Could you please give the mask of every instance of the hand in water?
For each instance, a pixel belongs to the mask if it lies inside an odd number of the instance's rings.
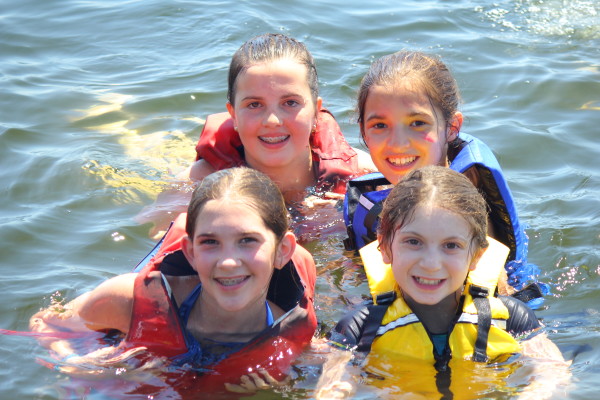
[[[240,384],[225,383],[225,387],[228,391],[236,393],[253,393],[262,390],[276,388],[286,386],[290,381],[290,376],[286,377],[283,381],[278,381],[274,378],[265,370],[261,369],[256,373],[251,373],[247,375],[243,375],[240,379]]]
[[[147,347],[137,347],[126,349],[119,346],[107,346],[83,355],[71,354],[63,358],[61,362],[55,364],[39,361],[56,370],[74,377],[89,379],[98,378],[105,378],[111,375],[118,375],[129,379],[142,381],[147,378],[146,372],[152,369],[157,370],[167,362],[167,358],[155,357],[143,361],[137,357],[147,352]],[[140,375],[141,371],[145,374]]]

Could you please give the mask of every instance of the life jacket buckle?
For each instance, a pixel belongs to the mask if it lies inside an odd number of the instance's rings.
[[[469,294],[474,298],[485,298],[489,296],[489,292],[488,288],[483,287],[475,285],[470,285],[469,290]]]
[[[393,303],[396,298],[396,294],[395,291],[388,291],[377,295],[374,299],[374,304],[379,305],[389,305]]]

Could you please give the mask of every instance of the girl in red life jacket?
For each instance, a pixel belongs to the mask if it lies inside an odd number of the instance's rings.
[[[305,197],[307,188],[316,186],[318,191],[344,193],[347,179],[376,170],[367,153],[354,149],[348,144],[331,114],[322,108],[322,100],[318,95],[317,71],[313,58],[303,43],[282,34],[265,34],[248,40],[233,55],[229,69],[227,114],[209,116],[197,147],[197,161],[191,168],[190,179],[199,180],[215,170],[240,165],[245,165],[260,170],[276,182],[287,200],[300,200]]]
[[[308,252],[296,244],[295,236],[289,230],[287,211],[279,189],[265,174],[249,168],[232,168],[215,173],[205,178],[195,190],[189,206],[185,229],[178,238],[177,223],[168,236],[167,243],[140,272],[116,276],[67,304],[60,313],[53,309],[42,310],[31,318],[31,329],[38,332],[76,331],[87,332],[122,332],[123,340],[112,350],[100,349],[103,358],[96,360],[100,366],[116,365],[126,357],[145,355],[146,359],[161,357],[171,366],[184,366],[189,369],[187,374],[177,373],[173,379],[166,379],[179,392],[222,390],[228,386],[233,390],[253,388],[269,383],[276,384],[284,379],[291,363],[311,340],[316,327],[313,299],[316,272],[313,259]],[[46,339],[41,343],[54,352],[56,358],[67,358],[59,369],[77,375],[79,361],[83,370],[94,364],[94,352],[79,357],[69,341]]]

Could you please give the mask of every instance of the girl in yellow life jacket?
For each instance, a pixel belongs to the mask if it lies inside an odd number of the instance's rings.
[[[512,297],[496,296],[496,282],[504,261],[487,258],[478,263],[489,244],[487,236],[487,212],[485,200],[465,176],[448,168],[429,166],[410,173],[392,189],[383,206],[378,234],[380,258],[362,256],[374,301],[352,311],[337,324],[329,339],[336,346],[368,354],[362,366],[368,373],[393,378],[394,395],[424,393],[428,390],[426,398],[462,398],[455,395],[471,382],[464,380],[461,385],[459,371],[465,371],[465,363],[506,361],[513,354],[521,354],[558,361],[561,377],[569,376],[567,366],[558,348],[538,330],[541,326],[532,310],[523,303]],[[350,382],[340,381],[344,359],[350,360],[352,352],[347,352],[345,356],[336,355],[335,363],[326,362],[317,390],[317,398],[339,398],[352,392]],[[418,366],[428,366],[429,384],[420,377],[424,374],[407,374]],[[548,392],[548,382],[531,384],[524,392],[537,391],[541,386]],[[393,387],[383,379],[376,386]],[[556,368],[549,381],[556,385]],[[473,397],[478,393],[469,393],[465,397]]]

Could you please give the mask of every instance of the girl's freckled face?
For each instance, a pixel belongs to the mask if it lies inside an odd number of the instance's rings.
[[[424,166],[431,165],[447,166],[447,153],[446,127],[440,110],[434,107],[423,91],[413,85],[401,82],[392,87],[377,85],[371,87],[366,101],[363,123],[364,138],[374,163],[382,174],[394,185],[401,180],[408,172]]]
[[[412,220],[396,230],[389,252],[384,255],[384,260],[391,263],[395,279],[405,298],[421,304],[434,305],[439,303],[451,294],[461,290],[474,259],[470,251],[470,245],[472,237],[470,227],[464,218],[445,209],[433,206],[419,206],[415,210]]]

